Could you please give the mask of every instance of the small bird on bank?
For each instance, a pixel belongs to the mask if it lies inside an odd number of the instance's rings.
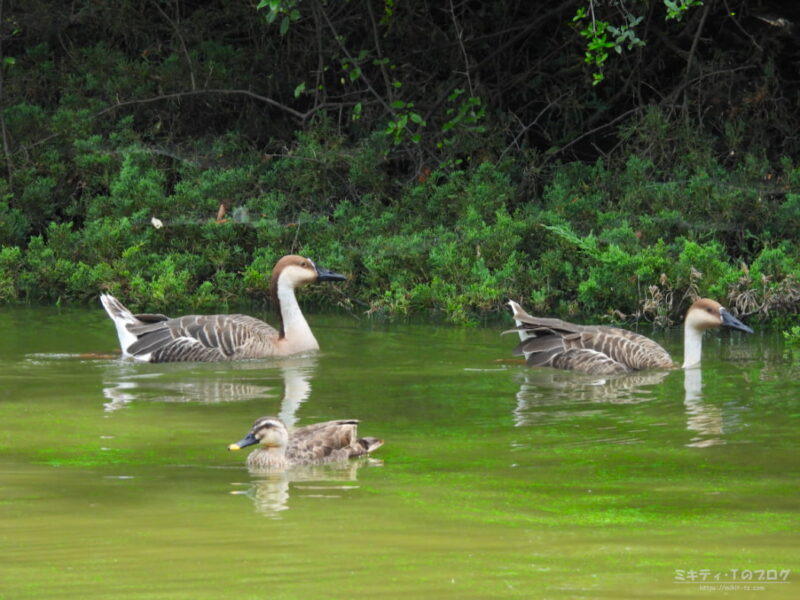
[[[546,366],[559,369],[574,370],[597,375],[606,375],[624,373],[646,369],[673,369],[678,367],[664,348],[643,335],[614,327],[577,325],[559,319],[532,317],[517,302],[509,301],[517,327],[504,333],[517,332],[522,342],[513,350],[515,356],[524,356],[529,366]],[[701,361],[703,334],[704,330],[725,327],[753,334],[752,329],[741,322],[718,302],[706,298],[695,301],[687,311],[684,327],[684,359],[683,368],[698,366]]]
[[[280,328],[276,329],[261,320],[243,314],[191,315],[174,318],[159,314],[134,314],[110,294],[102,294],[100,299],[104,308],[115,323],[123,355],[141,362],[178,362],[195,361],[206,362],[286,356],[320,349],[319,345],[302,312],[295,296],[295,289],[308,283],[346,280],[345,276],[320,267],[310,259],[295,255],[287,255],[278,260],[271,274],[270,291],[280,319]]]
[[[373,437],[357,438],[357,420],[338,420],[323,422],[295,429],[290,433],[283,422],[278,417],[267,416],[257,419],[249,433],[237,443],[227,446],[230,451],[257,444],[261,446],[249,454],[246,463],[249,468],[277,470],[297,465],[318,464],[345,460],[369,454],[383,445],[383,440]]]

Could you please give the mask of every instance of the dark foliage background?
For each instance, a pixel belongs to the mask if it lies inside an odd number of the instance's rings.
[[[275,259],[288,252],[301,252],[352,277],[347,285],[308,291],[316,300],[377,314],[440,313],[463,324],[498,310],[509,296],[540,312],[672,321],[695,293],[713,295],[745,316],[792,318],[800,298],[796,240],[800,216],[799,6],[785,2],[710,0],[671,20],[661,0],[590,3],[596,20],[621,25],[632,15],[643,17],[634,32],[646,44],[612,50],[601,67],[585,62],[587,19],[572,21],[585,2],[433,2],[276,0],[257,10],[255,1],[79,0],[68,2],[1,0],[0,9],[2,176],[0,191],[0,300],[93,301],[101,290],[111,290],[136,308],[158,310],[181,306],[212,311],[265,296],[265,280]]]

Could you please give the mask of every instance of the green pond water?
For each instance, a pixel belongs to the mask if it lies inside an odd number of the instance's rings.
[[[702,370],[657,372],[607,380],[544,369],[531,370],[508,360],[516,338],[498,335],[510,320],[489,329],[378,323],[343,316],[309,315],[323,351],[315,357],[222,364],[139,365],[99,355],[118,352],[114,326],[99,306],[95,309],[0,308],[0,599],[115,598],[199,599],[434,598],[799,598],[800,349],[785,346],[778,333],[707,335]],[[360,434],[384,438],[386,444],[368,460],[264,476],[251,475],[243,465],[248,451],[227,452],[259,416],[277,414],[300,425],[336,418],[360,418]],[[681,333],[653,333],[676,357],[681,357]]]

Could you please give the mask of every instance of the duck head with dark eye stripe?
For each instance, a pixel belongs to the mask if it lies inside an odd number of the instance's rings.
[[[258,444],[265,448],[281,448],[285,449],[288,444],[289,436],[288,430],[282,421],[276,417],[262,417],[256,420],[253,426],[246,436],[234,444],[229,445],[228,450],[238,450],[253,445]]]

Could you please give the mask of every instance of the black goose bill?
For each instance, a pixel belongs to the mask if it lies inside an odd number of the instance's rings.
[[[720,309],[720,313],[723,322],[723,326],[741,331],[752,334],[754,331],[735,317],[725,308]]]
[[[314,265],[315,269],[317,273],[317,281],[323,282],[328,281],[343,281],[347,279],[344,275],[331,271],[315,264]]]

